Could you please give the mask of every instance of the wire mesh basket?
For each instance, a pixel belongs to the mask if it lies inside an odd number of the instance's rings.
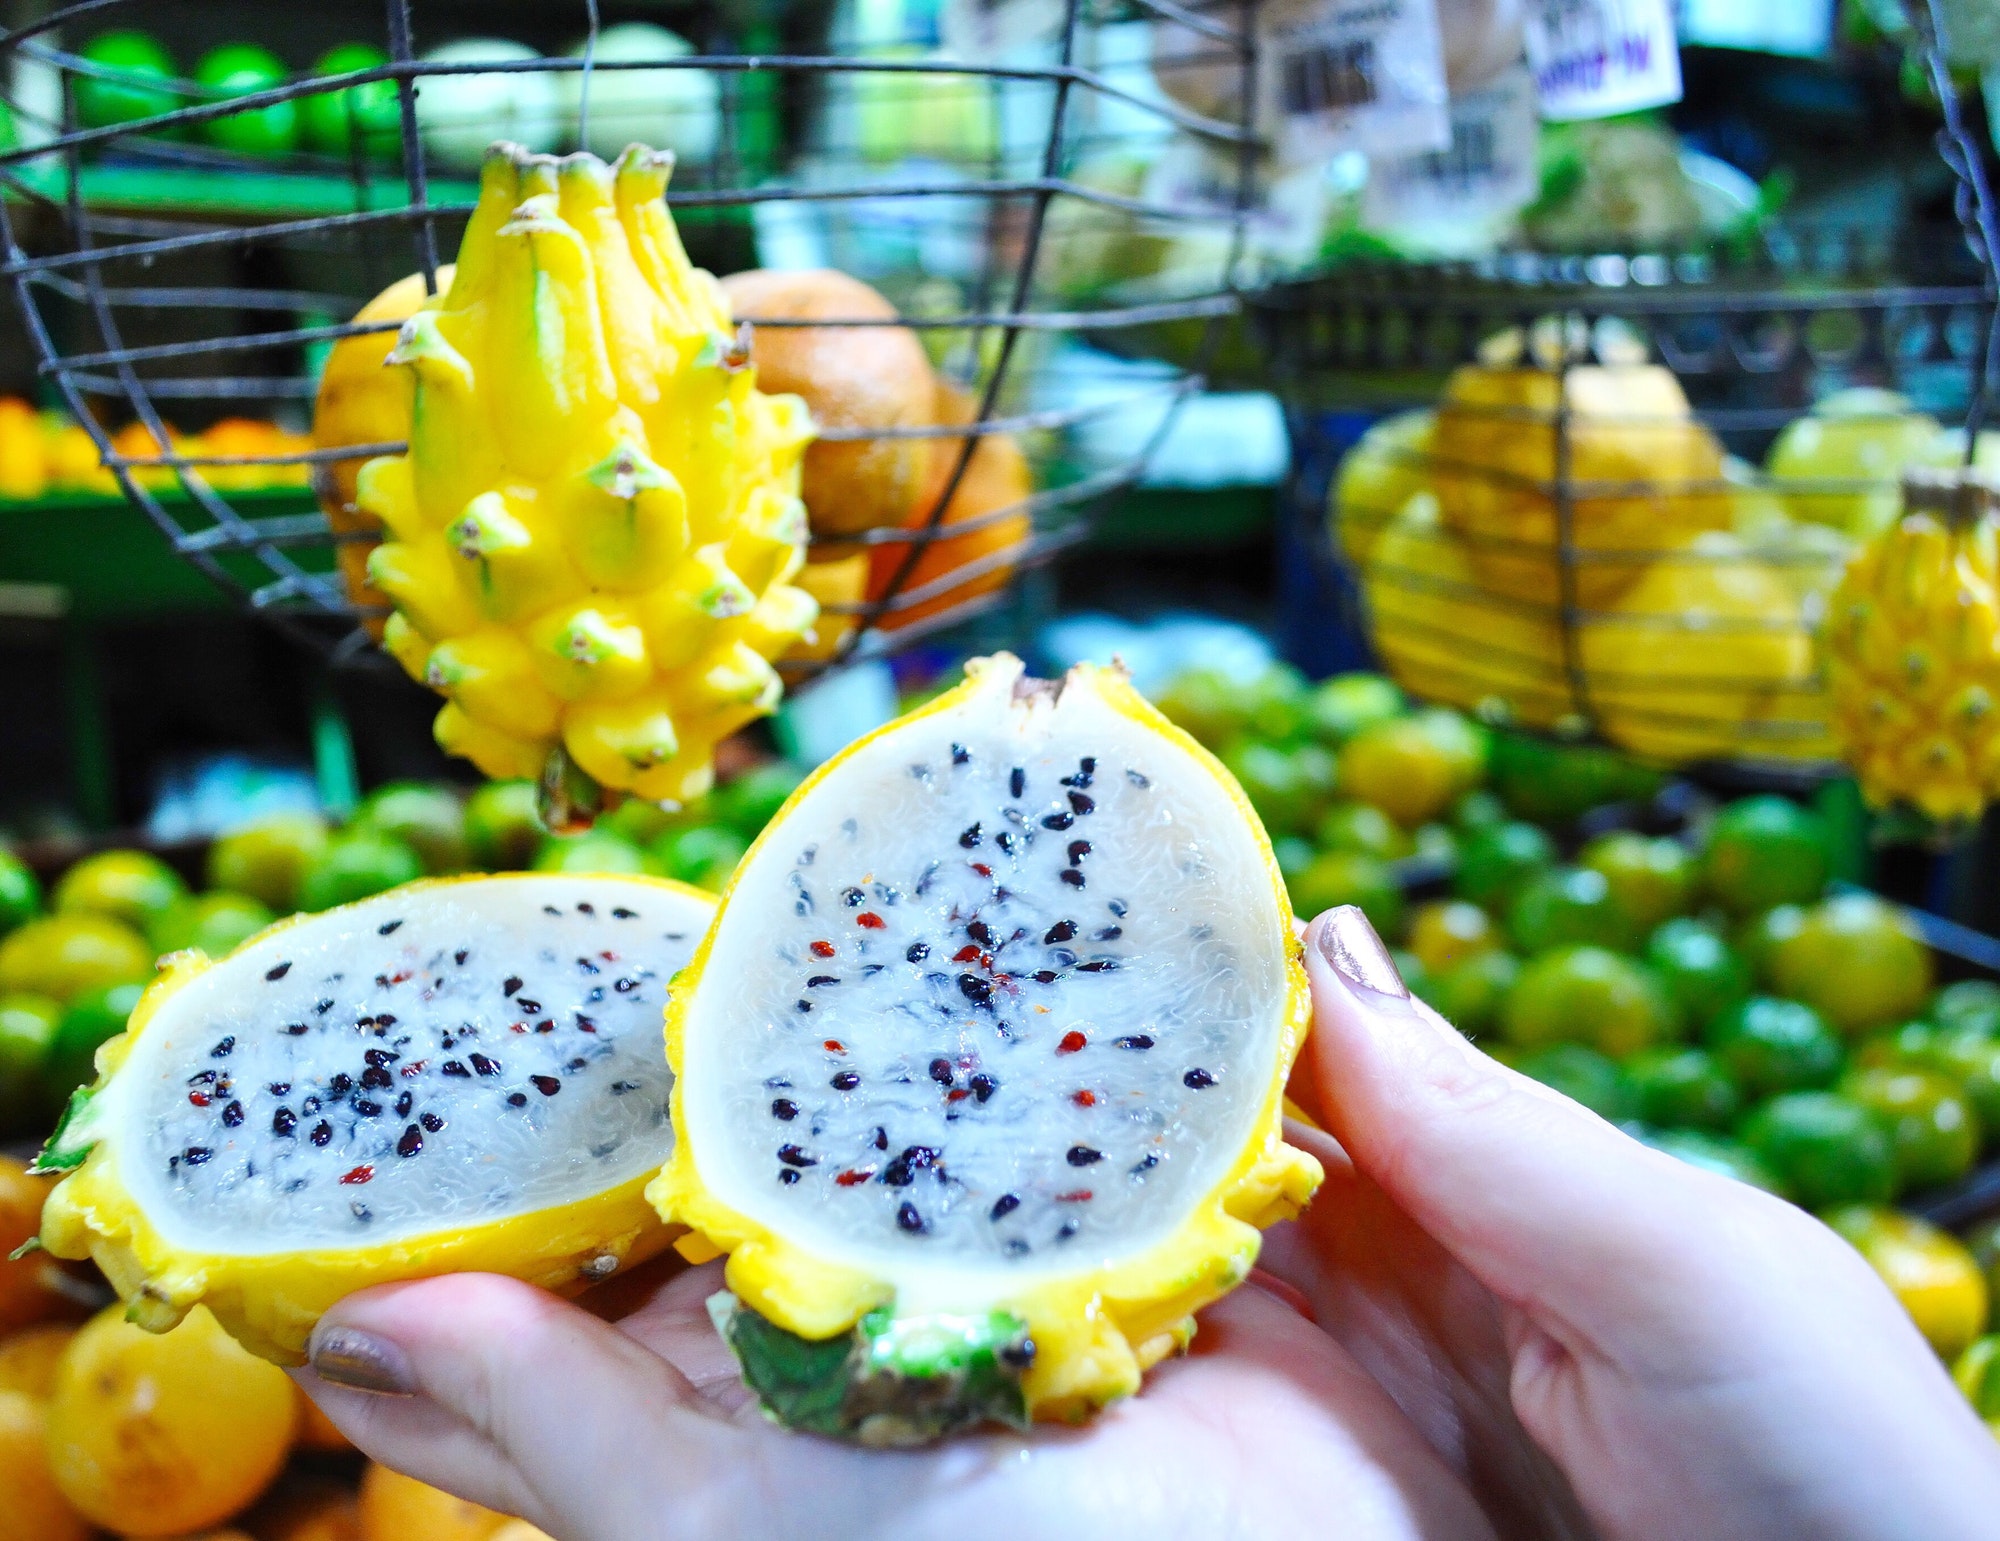
[[[1064,338],[1176,322],[1205,328],[1234,313],[1247,183],[1223,182],[1195,201],[1105,185],[1088,167],[1120,152],[1202,144],[1248,175],[1249,124],[1192,112],[1159,91],[1129,34],[1165,14],[1185,19],[1233,70],[1254,68],[1248,6],[1194,17],[1166,0],[1011,7],[947,4],[938,31],[871,8],[791,7],[762,22],[695,8],[687,39],[601,18],[596,0],[509,17],[561,52],[449,37],[423,6],[388,0],[377,53],[350,52],[256,90],[169,77],[140,81],[89,56],[85,36],[165,16],[163,6],[81,0],[1,35],[17,142],[0,150],[0,236],[42,376],[88,435],[104,468],[182,557],[251,609],[351,663],[376,659],[381,609],[356,600],[361,556],[377,536],[350,503],[358,464],[402,448],[399,436],[315,443],[308,412],[330,348],[396,330],[400,317],[356,316],[366,301],[409,273],[431,293],[472,208],[477,154],[496,137],[550,152],[662,140],[681,162],[666,196],[694,261],[712,269],[835,266],[869,282],[892,302],[888,313],[738,317],[754,327],[903,327],[918,336],[941,384],[929,417],[822,424],[825,443],[929,448],[921,505],[894,524],[853,532],[808,554],[868,553],[866,586],[822,601],[837,647],[789,667],[795,676],[902,646],[999,604],[1012,577],[1083,538],[1095,510],[1134,482],[1196,372],[1121,368],[1080,390],[1104,356],[1064,350]],[[1092,274],[1128,243],[1191,237],[1200,254],[1143,299],[1114,296]],[[1136,424],[1114,456],[1081,463],[1066,448],[1073,429],[1106,416]],[[1034,472],[981,487],[985,445]],[[308,146],[259,144],[257,126],[297,119]]]
[[[2000,230],[1982,151],[1938,62],[1946,119],[1938,146],[1956,176],[1956,229],[1765,229],[1755,241],[1624,252],[1504,252],[1482,260],[1422,265],[1363,263],[1256,295],[1249,325],[1265,346],[1301,442],[1331,415],[1387,412],[1335,466],[1300,455],[1294,504],[1335,571],[1334,591],[1385,667],[1414,693],[1528,729],[1601,739],[1663,763],[1721,762],[1780,776],[1821,774],[1838,758],[1816,631],[1851,551],[1899,513],[1901,471],[1912,465],[2000,464],[2000,437],[1983,426],[1997,387],[1994,264]]]

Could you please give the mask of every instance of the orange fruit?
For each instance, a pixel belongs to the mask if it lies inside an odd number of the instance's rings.
[[[934,538],[923,550],[896,593],[902,600],[960,571],[965,579],[930,597],[885,611],[874,624],[883,631],[894,631],[1006,585],[1032,537],[1032,521],[1027,511],[1001,516],[962,535]],[[973,451],[941,522],[943,527],[970,523],[1027,500],[1035,490],[1029,463],[1011,435],[1000,433],[973,437]],[[923,526],[947,487],[967,438],[938,440],[925,487],[905,528]],[[887,593],[911,548],[900,543],[871,547],[867,599],[877,601]],[[978,404],[970,394],[950,382],[938,382],[936,419],[952,427],[973,423]]]
[[[509,1521],[509,1517],[463,1500],[373,1462],[363,1477],[360,1496],[361,1541],[488,1541]]]
[[[359,1502],[353,1490],[328,1482],[288,1478],[278,1491],[243,1521],[259,1541],[362,1541]]]
[[[46,1448],[46,1409],[42,1403],[19,1391],[0,1391],[0,1536],[9,1541],[87,1541],[91,1526],[66,1502],[51,1473]]]
[[[857,625],[857,616],[851,612],[830,612],[826,607],[832,604],[853,605],[864,600],[870,573],[870,557],[866,551],[852,551],[835,559],[809,562],[789,581],[813,596],[823,608],[810,635],[792,649],[787,658],[821,661],[831,659],[848,633]]]
[[[188,448],[188,439],[170,424],[163,424],[167,437],[165,447],[143,422],[135,419],[111,437],[111,448],[117,454],[134,460],[159,457]],[[142,467],[133,468],[134,479],[144,486],[158,488],[178,486],[178,477],[170,467]]]
[[[340,1453],[353,1449],[352,1444],[325,1413],[302,1390],[297,1393],[298,1417],[296,1441],[299,1448],[315,1452]]]
[[[58,1364],[62,1354],[76,1334],[76,1328],[66,1324],[46,1323],[19,1331],[0,1340],[0,1391],[19,1392],[40,1400],[46,1400],[52,1392]]]
[[[39,414],[24,400],[9,396],[0,399],[0,498],[11,500],[32,500],[40,497],[46,488],[48,473]]]
[[[61,1266],[44,1253],[34,1252],[14,1262],[8,1257],[38,1232],[43,1201],[53,1182],[29,1175],[24,1164],[13,1157],[0,1156],[0,1333],[8,1333],[60,1312],[66,1304]]]
[[[311,447],[310,441],[287,433],[271,422],[243,417],[232,417],[221,420],[199,435],[190,447],[203,455],[222,457],[267,457]],[[308,470],[305,464],[206,466],[198,468],[205,481],[217,489],[230,490],[306,484]]]
[[[240,1348],[205,1309],[197,1308],[171,1333],[151,1334],[123,1320],[123,1307],[113,1306],[86,1324],[63,1357],[48,1408],[48,1451],[56,1481],[71,1504],[100,1526],[138,1537],[177,1536],[219,1524],[255,1500],[279,1472],[291,1447],[297,1396],[285,1372]]]
[[[824,326],[755,327],[751,352],[759,388],[770,393],[795,393],[805,400],[821,430],[919,428],[933,423],[935,376],[917,334],[901,326]],[[934,442],[915,437],[815,441],[804,454],[802,493],[814,535],[850,535],[908,521],[925,485]],[[894,320],[899,312],[884,296],[863,282],[832,270],[785,272],[752,269],[721,280],[733,314],[744,317],[795,320]]]

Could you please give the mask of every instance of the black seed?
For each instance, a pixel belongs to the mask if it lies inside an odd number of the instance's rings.
[[[552,1019],[546,1019],[534,1025],[534,1031],[538,1034],[549,1034],[553,1032],[555,1025]]]
[[[610,1089],[615,1095],[623,1095],[637,1089],[640,1083],[627,1079],[621,1079],[613,1082]]]
[[[954,1070],[950,1061],[942,1057],[932,1059],[928,1068],[929,1077],[943,1086],[950,1086],[954,1080]]]
[[[1016,1342],[1005,1345],[999,1351],[998,1357],[1012,1368],[1026,1370],[1033,1362],[1037,1353],[1037,1346],[1032,1338],[1024,1338]]]
[[[971,757],[969,751],[962,744],[955,743],[951,744],[951,757],[953,765],[961,765],[967,763]]]
[[[998,1221],[1019,1207],[1021,1200],[1014,1194],[1008,1193],[1002,1195],[992,1206],[989,1213],[991,1220]]]
[[[277,981],[286,976],[291,966],[290,961],[283,961],[266,971],[265,978],[269,981]]]
[[[1091,814],[1094,810],[1094,800],[1081,791],[1071,790],[1067,795],[1071,808],[1076,815],[1083,816]]]
[[[545,904],[542,908],[544,913],[551,916],[560,918],[562,912],[555,905]]]
[[[1094,1164],[1102,1159],[1101,1152],[1086,1146],[1076,1145],[1068,1149],[1065,1158],[1068,1164],[1074,1167],[1084,1167]]]
[[[988,1101],[997,1089],[998,1084],[992,1076],[983,1072],[972,1075],[969,1079],[968,1085],[974,1096],[976,1101],[982,1104]]]
[[[427,1111],[419,1116],[419,1122],[424,1130],[431,1133],[437,1133],[445,1127],[445,1119],[434,1111]]]
[[[353,1078],[344,1073],[336,1073],[329,1082],[329,1089],[335,1097],[345,1096],[354,1086]]]
[[[631,992],[639,987],[639,983],[636,979],[626,978],[620,978],[614,984],[614,991],[622,994]]]
[[[849,887],[843,891],[842,898],[846,907],[857,908],[864,902],[865,896],[862,890],[857,887]]]
[[[531,1016],[540,1014],[543,1008],[540,1002],[521,997],[515,1003],[517,1009],[526,1015]]]
[[[196,1073],[188,1078],[187,1084],[191,1086],[200,1085],[213,1085],[217,1081],[219,1072],[212,1070],[207,1070]]]
[[[468,949],[460,949],[454,952],[454,961],[459,966],[463,966],[469,955]]]
[[[611,913],[614,918],[623,919],[637,918],[637,912],[622,906],[614,907]]]
[[[1060,1242],[1070,1239],[1077,1233],[1078,1227],[1075,1221],[1065,1221],[1058,1229],[1055,1239]]]
[[[560,1091],[562,1083],[557,1077],[548,1075],[531,1075],[528,1080],[544,1097],[552,1097]]]
[[[1093,934],[1092,940],[1103,941],[1117,940],[1122,936],[1122,927],[1112,925],[1101,929]]]
[[[1141,1051],[1151,1049],[1154,1045],[1154,1038],[1140,1033],[1121,1037],[1115,1040],[1116,1046],[1124,1049]]]
[[[1003,831],[996,836],[996,842],[1005,854],[1010,856],[1014,855],[1016,844],[1014,836],[1010,832]]]
[[[600,986],[592,989],[585,998],[588,1002],[593,1004],[601,1002],[604,998],[604,989]]]
[[[1159,1164],[1161,1157],[1156,1151],[1145,1156],[1138,1164],[1131,1169],[1130,1175],[1138,1176],[1154,1168]]]
[[[1116,959],[1096,959],[1077,966],[1079,972],[1099,973],[1113,971],[1119,966]]]
[[[360,1085],[366,1089],[386,1090],[393,1085],[393,1078],[387,1069],[376,1065],[369,1065],[361,1072]]]
[[[882,1126],[875,1126],[872,1143],[877,1150],[886,1150],[888,1145],[886,1131]]]
[[[413,1105],[413,1094],[406,1089],[398,1098],[395,1104],[397,1116],[408,1117]]]
[[[858,1073],[851,1071],[841,1071],[831,1077],[830,1084],[835,1090],[846,1091],[851,1090],[860,1084],[861,1078]]]
[[[302,1022],[287,1025],[283,1031],[292,1036],[303,1036],[309,1029],[307,1024]]]
[[[909,1233],[921,1233],[925,1228],[925,1223],[920,1213],[912,1203],[905,1201],[899,1207],[897,1214],[897,1223],[900,1229]]]
[[[969,849],[978,846],[981,840],[981,824],[976,822],[960,833],[958,840],[961,847]]]
[[[800,1110],[797,1102],[786,1098],[778,1098],[771,1103],[770,1110],[773,1116],[782,1121],[790,1121],[796,1117]]]
[[[1206,1089],[1216,1084],[1215,1076],[1203,1068],[1190,1068],[1183,1076],[1184,1085],[1195,1090]]]
[[[930,953],[930,949],[927,944],[920,941],[912,944],[906,952],[906,960],[915,963],[920,963],[927,959]]]
[[[400,1059],[400,1055],[388,1050],[377,1048],[372,1048],[364,1051],[364,1059],[368,1065],[378,1067],[386,1066]]]
[[[323,1148],[330,1142],[332,1131],[330,1123],[321,1119],[308,1134],[312,1144],[316,1147]]]
[[[221,1116],[223,1124],[231,1128],[239,1127],[244,1122],[244,1111],[240,1102],[233,1100],[225,1106]]]
[[[1076,955],[1067,948],[1056,948],[1052,954],[1052,960],[1060,967],[1068,967],[1076,963]]]
[[[589,1063],[586,1056],[576,1056],[567,1062],[565,1068],[568,1072],[574,1072],[582,1069]]]
[[[807,999],[801,998],[795,1001],[795,1009],[801,1013],[810,1012],[813,1008],[813,1003]]]
[[[1074,815],[1066,811],[1058,811],[1044,816],[1040,822],[1044,828],[1056,831],[1067,829],[1074,824]]]
[[[1080,889],[1086,886],[1084,875],[1080,870],[1072,867],[1063,869],[1058,874],[1061,881],[1070,886]]]
[[[503,996],[510,998],[521,988],[523,981],[519,976],[508,976],[503,983]]]
[[[514,1092],[507,1095],[505,1099],[507,1105],[516,1108],[524,1106],[527,1101],[525,1094],[520,1092]]]
[[[1030,1245],[1024,1238],[1015,1237],[1008,1240],[1005,1249],[1009,1255],[1018,1256],[1025,1255],[1031,1250]]]
[[[301,1103],[301,1116],[311,1117],[317,1114],[321,1107],[321,1099],[317,1096],[309,1095]]]
[[[778,1159],[789,1166],[807,1168],[817,1165],[817,1160],[807,1154],[797,1144],[787,1144],[780,1147],[777,1153]]]
[[[481,1077],[497,1075],[501,1068],[499,1062],[480,1053],[474,1052],[468,1056],[473,1070]]]
[[[236,1040],[233,1036],[226,1036],[211,1049],[210,1053],[213,1058],[224,1058],[232,1054],[236,1044]]]
[[[400,918],[386,922],[378,927],[378,935],[386,936],[391,934],[404,923]]]
[[[905,1149],[901,1154],[901,1159],[916,1169],[926,1169],[932,1167],[937,1161],[939,1152],[934,1148],[922,1146],[913,1146]]]
[[[983,947],[993,946],[994,937],[990,927],[982,921],[974,920],[967,925],[966,930],[968,936]]]
[[[958,985],[962,993],[970,1000],[983,1004],[990,1000],[993,988],[991,982],[970,973],[958,975]]]
[[[397,1018],[392,1014],[383,1013],[375,1017],[375,1023],[379,1033],[396,1024]]]
[[[1141,788],[1146,788],[1150,786],[1150,780],[1139,771],[1128,768],[1126,772],[1127,779],[1135,786]]]
[[[370,1117],[379,1116],[382,1106],[374,1101],[362,1098],[356,1098],[351,1105],[356,1113],[362,1116]]]
[[[1032,977],[1038,982],[1044,984],[1053,983],[1060,977],[1055,970],[1038,970]]]
[[[1023,767],[1015,767],[1010,771],[1009,786],[1011,796],[1018,798],[1023,795],[1025,788],[1025,772]]]
[[[409,1158],[417,1155],[423,1150],[423,1141],[422,1132],[416,1124],[409,1124],[401,1135],[396,1146],[397,1153],[400,1157]]]
[[[1072,867],[1079,865],[1082,858],[1091,853],[1092,849],[1091,843],[1084,839],[1070,841],[1067,847],[1067,853],[1069,862]]]
[[[808,988],[815,988],[830,985],[836,985],[841,982],[837,976],[823,975],[816,975],[808,978],[806,983]]]
[[[441,1073],[446,1076],[459,1077],[468,1077],[470,1073],[462,1062],[455,1060],[450,1060],[443,1063],[441,1067]]]
[[[1127,905],[1121,900],[1114,899],[1107,902],[1107,909],[1116,917],[1122,919],[1128,914]]]
[[[204,1164],[211,1158],[213,1151],[206,1147],[190,1146],[183,1152],[182,1159],[188,1164],[192,1166]]]
[[[1072,939],[1076,936],[1078,928],[1075,920],[1063,919],[1051,926],[1045,934],[1043,940],[1045,945],[1055,945]]]
[[[282,1106],[275,1111],[272,1121],[272,1132],[279,1136],[293,1136],[298,1118],[290,1109]]]
[[[800,1173],[792,1168],[786,1167],[779,1170],[778,1177],[781,1183],[788,1186],[795,1184],[800,1180]]]
[[[315,1003],[314,1012],[319,1015],[324,1015],[334,1006],[335,1002],[332,998],[323,998]]]
[[[586,901],[581,901],[575,906],[580,913],[587,915],[594,916],[595,912],[594,906]]]

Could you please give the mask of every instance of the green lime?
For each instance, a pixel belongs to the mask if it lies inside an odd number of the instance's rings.
[[[1979,1266],[1988,1279],[1993,1298],[2000,1299],[2000,1218],[1979,1222],[1966,1234],[1965,1239]]]
[[[1513,1069],[1565,1095],[1608,1120],[1621,1121],[1633,1115],[1633,1090],[1619,1066],[1605,1055],[1578,1043],[1559,1043],[1522,1054],[1515,1060]]]
[[[1349,673],[1328,678],[1313,689],[1305,704],[1305,718],[1311,734],[1335,750],[1364,728],[1400,715],[1408,708],[1400,688],[1383,676],[1370,673]]]
[[[549,836],[533,862],[533,871],[580,874],[641,874],[650,869],[642,849],[608,830],[593,829],[574,836]]]
[[[1861,1068],[1929,1068],[1934,1065],[1946,1034],[1933,1022],[1918,1020],[1904,1023],[1890,1030],[1869,1035],[1856,1046],[1852,1058],[1855,1065]]]
[[[1400,860],[1411,855],[1415,849],[1412,837],[1384,812],[1371,804],[1352,801],[1335,801],[1319,819],[1315,832],[1316,845],[1323,850],[1353,852],[1386,861]]]
[[[1273,853],[1281,874],[1288,882],[1308,867],[1318,854],[1312,842],[1299,835],[1279,835],[1272,840]]]
[[[1336,778],[1336,763],[1328,750],[1316,744],[1285,746],[1247,738],[1232,743],[1220,756],[1236,779],[1270,833],[1302,833],[1309,831],[1332,794]]]
[[[1493,736],[1489,782],[1517,818],[1557,825],[1570,823],[1588,811],[1606,803],[1650,798],[1664,782],[1663,774],[1638,765],[1617,751],[1595,745],[1564,745],[1526,734],[1499,732]]]
[[[1644,956],[1678,1006],[1684,1021],[1693,1029],[1702,1030],[1716,1015],[1748,998],[1751,986],[1750,970],[1715,930],[1691,918],[1674,918],[1659,926],[1648,940]]]
[[[1329,852],[1320,855],[1288,884],[1294,912],[1307,920],[1327,909],[1351,903],[1362,909],[1380,936],[1393,940],[1401,935],[1406,901],[1391,867],[1375,858],[1355,853]]]
[[[276,917],[264,903],[248,895],[216,890],[184,899],[158,918],[148,927],[148,941],[158,953],[164,954],[196,947],[213,958],[223,956],[275,921]]]
[[[1705,1026],[1705,1041],[1752,1102],[1777,1093],[1822,1088],[1832,1085],[1843,1069],[1845,1049],[1817,1011],[1799,1001],[1763,996],[1749,998],[1720,1012]]]
[[[1503,946],[1498,931],[1487,912],[1466,900],[1433,900],[1420,905],[1410,920],[1408,945],[1431,972],[1443,971],[1481,952],[1492,951]]]
[[[1279,663],[1271,666],[1249,683],[1243,695],[1246,714],[1244,732],[1271,742],[1291,742],[1304,736],[1307,730],[1311,687],[1304,675],[1291,665]]]
[[[1559,1042],[1584,1042],[1613,1057],[1622,1057],[1674,1037],[1679,1026],[1674,1009],[1659,981],[1637,961],[1599,946],[1580,945],[1557,948],[1526,961],[1502,1007],[1501,1024],[1505,1038],[1523,1048]]]
[[[365,829],[343,834],[330,843],[303,876],[300,884],[299,908],[315,912],[358,901],[423,877],[422,861],[407,844],[391,836]]]
[[[1708,892],[1734,915],[1746,916],[1783,904],[1807,904],[1821,897],[1830,869],[1830,838],[1824,817],[1782,796],[1762,795],[1742,799],[1721,809],[1710,826],[1703,858],[1703,877]]]
[[[531,780],[490,781],[475,789],[467,800],[464,816],[467,851],[475,866],[488,871],[523,870],[531,863],[546,833],[537,813],[537,787]]]
[[[331,155],[346,155],[356,143],[366,155],[381,157],[393,154],[400,141],[400,103],[396,83],[386,78],[337,89],[319,91],[299,101],[304,142],[313,149]],[[380,67],[388,62],[386,54],[366,43],[349,43],[335,47],[318,59],[311,74],[321,77],[339,76]]]
[[[296,101],[283,100],[205,121],[201,131],[210,144],[240,154],[263,157],[283,156],[296,148],[299,136],[299,111]],[[288,73],[276,56],[256,44],[234,43],[215,48],[198,62],[193,77],[208,101],[226,100],[270,90],[284,84]]]
[[[66,1004],[90,989],[150,978],[156,954],[130,926],[106,916],[88,913],[44,917],[26,924],[0,942],[0,994],[23,992],[49,996]]]
[[[1618,902],[1605,875],[1592,869],[1571,867],[1552,869],[1529,880],[1514,897],[1506,913],[1507,931],[1516,949],[1529,957],[1556,946],[1585,945],[1635,952],[1642,932],[1632,917]]]
[[[1889,1130],[1899,1185],[1918,1188],[1954,1181],[1970,1169],[1978,1153],[1980,1132],[1977,1118],[1962,1091],[1942,1075],[1913,1069],[1878,1068],[1857,1070],[1844,1079],[1840,1090],[1851,1100],[1875,1113]]]
[[[1651,838],[1629,831],[1614,831],[1590,841],[1578,856],[1578,865],[1601,873],[1609,884],[1614,902],[1647,933],[1668,919],[1686,912],[1693,900],[1697,876],[1694,859],[1685,846],[1667,837]]]
[[[1984,1135],[2000,1134],[2000,1041],[1975,1028],[1963,1028],[1934,1035],[1920,1060],[1957,1085],[1970,1104]]]
[[[1771,979],[1779,992],[1813,1004],[1836,1030],[1852,1035],[1915,1015],[1930,996],[1933,963],[1928,949],[1907,927],[1898,910],[1869,894],[1840,895],[1808,909],[1796,934],[1773,943],[1768,954]]]
[[[1461,847],[1454,888],[1463,897],[1492,909],[1504,909],[1515,893],[1535,877],[1553,866],[1558,856],[1550,837],[1536,826],[1521,821],[1481,828],[1467,836]]]
[[[1777,1096],[1752,1114],[1741,1130],[1742,1141],[1780,1177],[1792,1198],[1811,1209],[1850,1202],[1887,1203],[1896,1189],[1895,1159],[1889,1134],[1874,1114],[1847,1098],[1827,1091],[1797,1091]]]
[[[1243,687],[1239,681],[1218,671],[1194,668],[1177,675],[1158,693],[1155,703],[1166,717],[1213,750],[1240,734],[1247,724],[1247,714],[1243,709]]]
[[[141,929],[186,897],[187,887],[175,871],[150,853],[134,850],[109,850],[84,859],[69,869],[56,884],[51,903],[56,914],[99,913]]]
[[[1759,914],[1738,927],[1733,938],[1733,946],[1750,970],[1754,983],[1765,988],[1775,988],[1772,975],[1773,959],[1779,946],[1797,935],[1804,926],[1807,910],[1800,905],[1780,905]]]
[[[1491,950],[1466,958],[1433,974],[1423,997],[1437,1012],[1467,1036],[1476,1038],[1487,1032],[1497,1021],[1504,1001],[1515,984],[1520,968],[1519,960],[1510,952]]]
[[[1460,845],[1459,837],[1450,825],[1436,821],[1419,825],[1412,835],[1415,859],[1445,873],[1455,872],[1458,864]]]
[[[1693,1128],[1721,1131],[1733,1125],[1741,1109],[1742,1098],[1736,1084],[1715,1055],[1701,1048],[1665,1046],[1638,1052],[1623,1066],[1634,1087],[1638,1117],[1649,1125],[1665,1128]]]
[[[208,887],[249,894],[281,914],[298,910],[301,884],[307,870],[319,861],[330,839],[325,822],[317,814],[291,814],[269,818],[224,834],[211,845],[205,869]]]
[[[1486,731],[1458,714],[1442,708],[1435,708],[1377,722],[1359,731],[1340,749],[1339,778],[1344,794],[1379,807],[1407,829],[1438,818],[1483,778],[1487,748]]]
[[[0,935],[4,935],[33,918],[39,911],[42,897],[40,884],[33,871],[12,851],[0,847]]]
[[[704,820],[708,817],[709,799],[701,799],[703,814],[697,819],[682,811],[671,811],[656,804],[634,797],[628,797],[615,809],[599,817],[591,827],[615,834],[639,846],[647,846],[670,830]],[[539,831],[534,845],[539,848]]]
[[[748,842],[737,829],[721,825],[696,825],[666,833],[653,848],[654,859],[665,875],[714,891],[720,891],[747,849]]]
[[[47,996],[13,994],[0,998],[0,1139],[46,1132],[38,1127],[52,1101],[44,1093],[45,1068],[63,1015],[63,1005]]]
[[[95,1080],[94,1056],[99,1046],[123,1031],[146,986],[140,982],[128,983],[93,989],[80,994],[65,1010],[46,1058],[43,1081],[48,1107],[59,1108],[66,1103],[72,1091]]]
[[[368,831],[398,839],[417,854],[427,874],[436,875],[463,871],[469,863],[465,805],[457,793],[443,785],[409,781],[386,784],[363,799],[349,823],[346,834]]]
[[[1932,1000],[1927,1014],[1931,1020],[1948,1029],[1975,1029],[1989,1036],[2000,1036],[2000,985],[1988,980],[1972,979],[1958,981],[1939,990]]]
[[[1696,1129],[1671,1129],[1647,1132],[1646,1143],[1691,1165],[1745,1182],[1780,1196],[1786,1196],[1782,1180],[1753,1151],[1739,1142]]]
[[[1478,788],[1464,794],[1449,808],[1448,817],[1452,828],[1462,837],[1468,837],[1480,831],[1506,823],[1509,818],[1505,805],[1495,793],[1484,788]]]
[[[1432,977],[1418,956],[1402,948],[1390,948],[1391,959],[1411,994],[1421,1000],[1428,1000],[1428,993],[1433,987]]]
[[[168,113],[184,104],[173,86],[177,76],[173,59],[159,42],[146,33],[133,30],[117,30],[96,35],[83,46],[79,56],[93,64],[118,72],[115,78],[79,75],[74,77],[75,102],[79,125],[85,128],[107,127]]]
[[[2000,1332],[1979,1337],[1964,1350],[1952,1365],[1953,1379],[1976,1413],[1989,1421],[2000,1417]]]
[[[732,827],[747,840],[754,840],[762,831],[804,779],[802,770],[786,760],[773,760],[756,765],[716,790],[713,796],[715,817]]]

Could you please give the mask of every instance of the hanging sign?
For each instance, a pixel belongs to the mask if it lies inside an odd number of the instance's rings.
[[[1597,118],[1666,105],[1680,100],[1682,92],[1678,47],[1669,0],[1529,0],[1524,31],[1528,61],[1534,73],[1542,118],[1553,122]]]
[[[1273,27],[1263,40],[1261,121],[1274,126],[1279,161],[1286,165],[1321,162],[1350,149],[1372,156],[1446,147],[1449,142],[1447,92],[1436,0],[1339,0],[1314,8],[1308,16]]]

